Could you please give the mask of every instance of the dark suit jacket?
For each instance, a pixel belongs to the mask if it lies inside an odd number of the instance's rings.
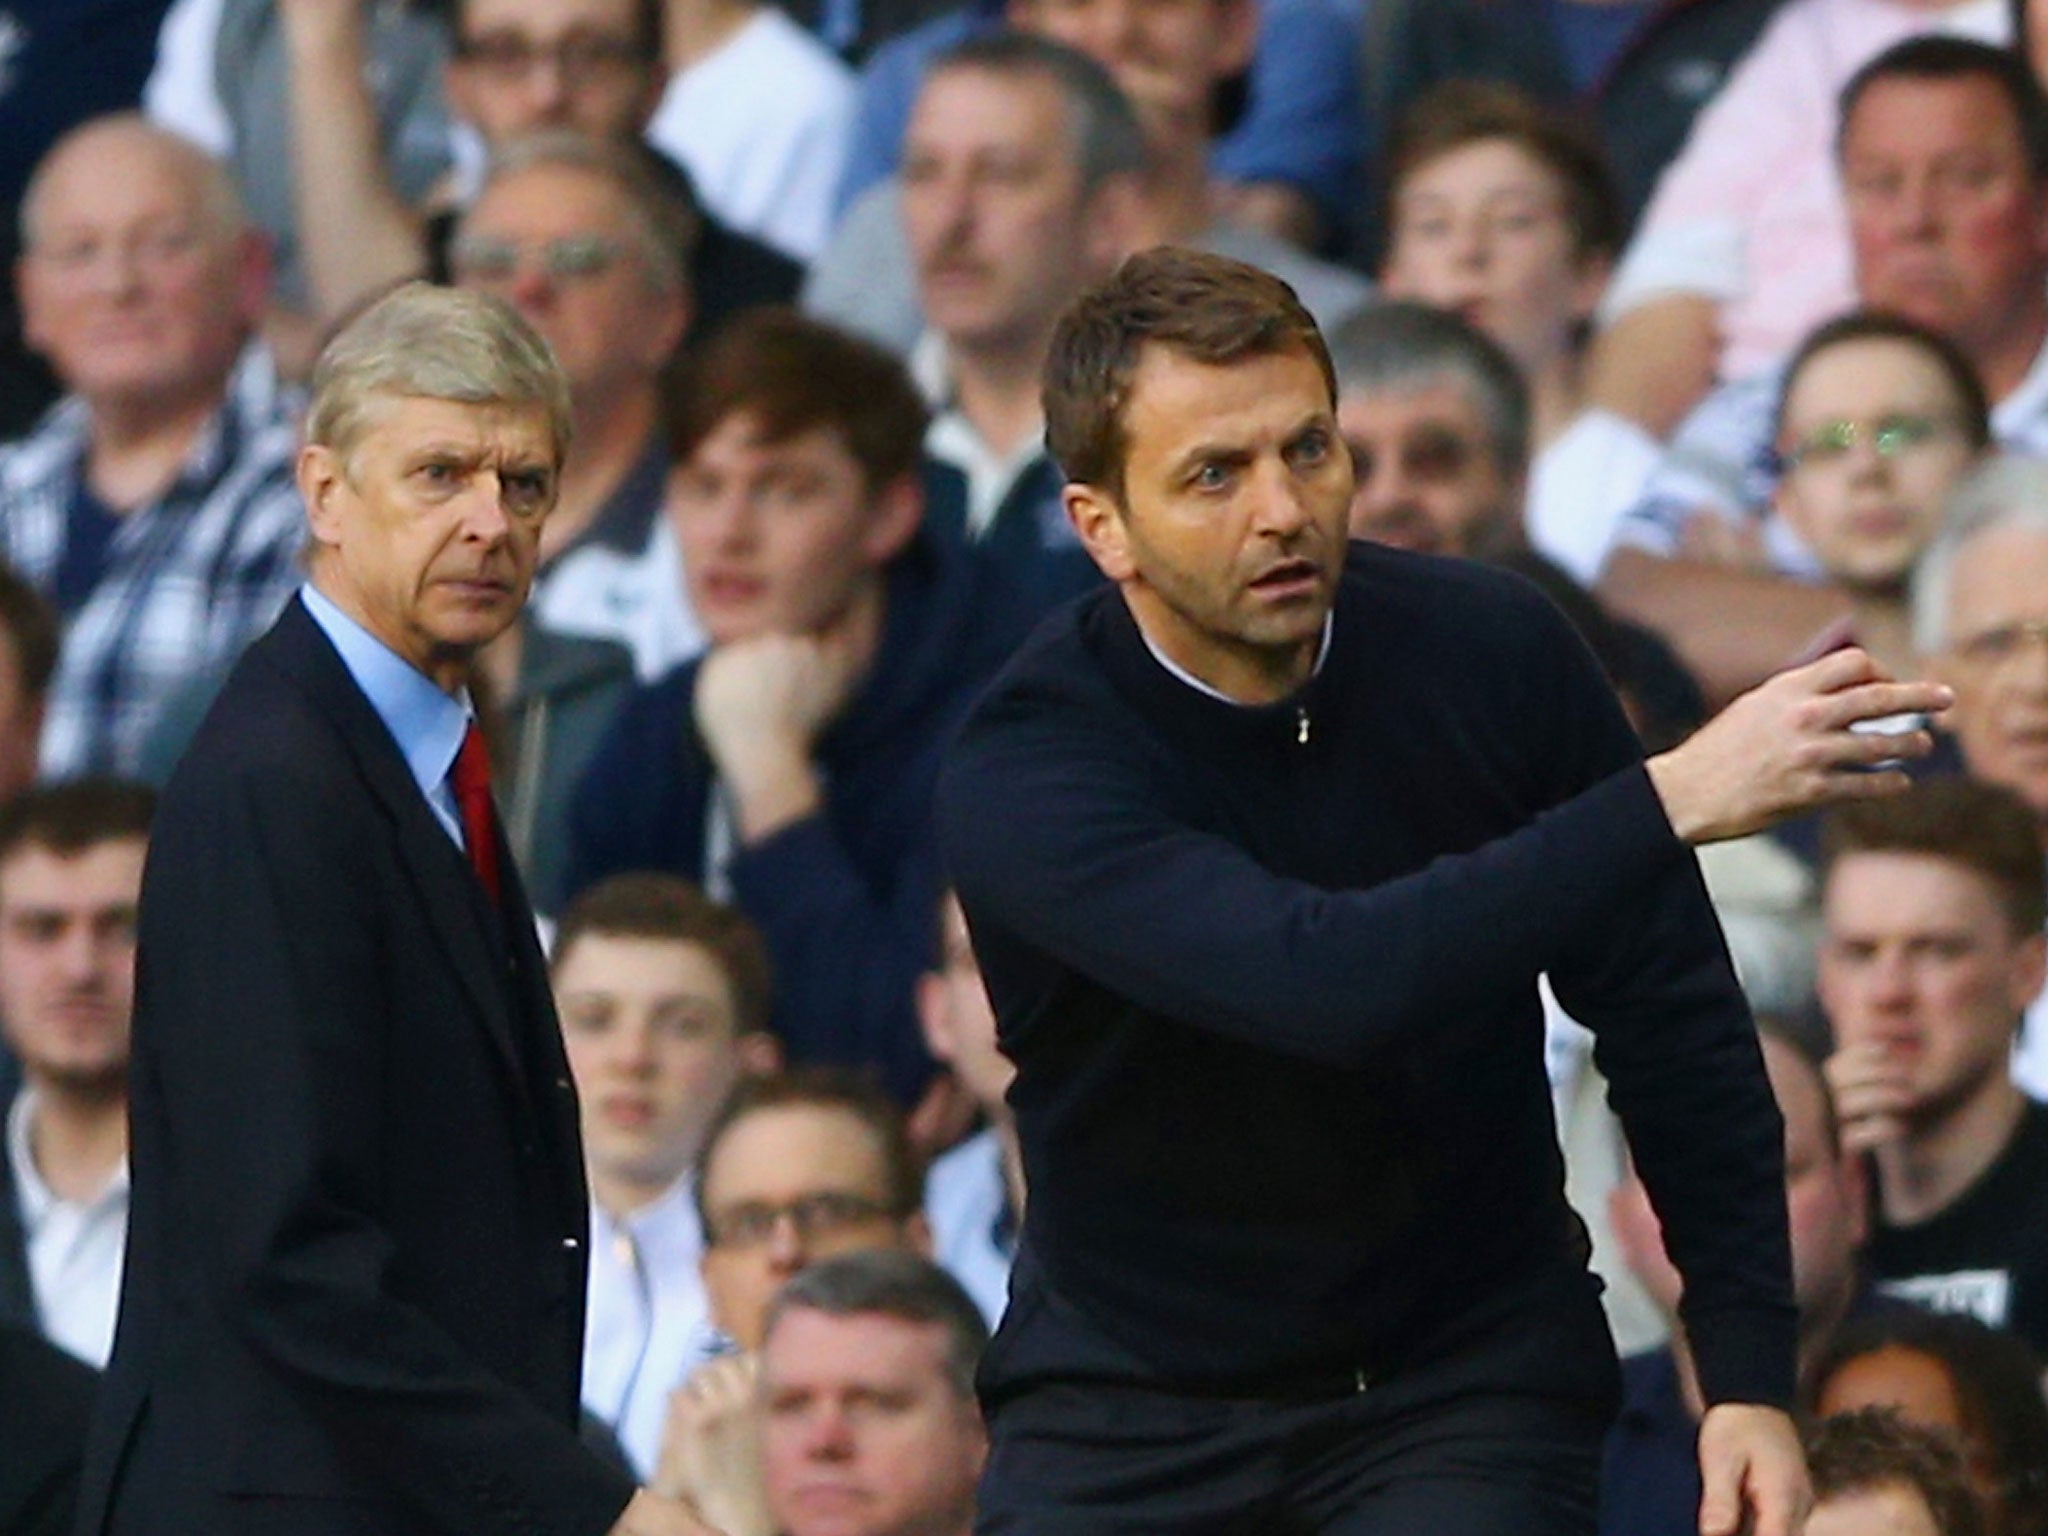
[[[132,1095],[133,1201],[120,1326],[83,1473],[81,1533],[600,1533],[631,1497],[631,1480],[585,1452],[576,1441],[587,1211],[573,1095],[525,897],[511,868],[501,917],[430,810],[385,727],[305,608],[296,601],[239,664],[164,794],[141,898]]]
[[[15,1324],[34,1332],[40,1330],[39,1314],[27,1258],[27,1240],[22,1221],[19,1191],[14,1178],[11,1162],[0,1145],[0,1324]],[[14,1094],[0,1094],[0,1129],[4,1127],[13,1103]]]

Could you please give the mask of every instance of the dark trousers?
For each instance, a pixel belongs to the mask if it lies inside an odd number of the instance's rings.
[[[1595,1531],[1600,1449],[1608,1418],[1605,1406],[1560,1399],[1434,1391],[1427,1370],[1359,1392],[1307,1401],[1267,1402],[1189,1397],[1127,1386],[1055,1385],[1029,1388],[1001,1405],[991,1419],[992,1447],[981,1489],[977,1536],[1590,1536]]]

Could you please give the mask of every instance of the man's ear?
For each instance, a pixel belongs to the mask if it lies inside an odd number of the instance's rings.
[[[1145,244],[1143,235],[1144,193],[1137,173],[1118,173],[1105,177],[1089,195],[1082,219],[1082,236],[1087,267],[1092,277],[1105,279],[1124,259]]]
[[[1078,537],[1098,568],[1112,581],[1123,582],[1135,575],[1135,565],[1131,557],[1125,515],[1118,499],[1102,488],[1082,482],[1068,482],[1061,491],[1063,507]]]
[[[1216,63],[1221,78],[1226,79],[1250,69],[1256,50],[1260,26],[1260,6],[1256,0],[1220,0],[1215,16],[1218,32]]]
[[[923,1037],[929,1052],[935,1060],[950,1065],[955,1053],[955,1043],[943,974],[936,970],[928,970],[919,975],[916,985],[915,1000]]]
[[[862,548],[878,568],[891,562],[914,538],[924,517],[925,499],[923,484],[917,473],[913,470],[883,487],[874,497],[869,524],[862,540]]]
[[[340,518],[335,502],[342,490],[345,470],[341,457],[329,445],[309,443],[301,448],[295,466],[295,478],[314,540],[321,545],[335,546],[340,540]]]

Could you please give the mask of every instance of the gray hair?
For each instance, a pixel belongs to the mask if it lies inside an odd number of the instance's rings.
[[[1463,389],[1483,418],[1498,469],[1513,479],[1527,474],[1531,454],[1531,406],[1528,387],[1517,365],[1497,343],[1458,316],[1418,302],[1387,299],[1355,313],[1328,334],[1328,344],[1338,384],[1340,402],[1351,393],[1405,393],[1447,382]]]
[[[330,448],[347,464],[366,430],[372,402],[418,397],[477,405],[538,406],[547,413],[559,464],[570,444],[571,412],[568,385],[546,342],[505,302],[488,294],[412,281],[397,287],[358,313],[326,345],[312,369],[305,441]]]
[[[1951,491],[1940,526],[1916,565],[1911,583],[1911,611],[1915,645],[1922,656],[1933,656],[1947,646],[1953,568],[1965,545],[1980,535],[2004,527],[2020,527],[2048,532],[2048,459],[1997,452]]]
[[[1145,165],[1146,149],[1142,127],[1129,101],[1107,69],[1088,55],[1037,34],[1001,29],[972,37],[945,51],[926,68],[927,81],[946,71],[977,70],[1003,79],[1043,78],[1053,85],[1062,99],[1084,192],[1091,192],[1110,176],[1140,172]]]
[[[826,1260],[798,1273],[781,1288],[768,1309],[762,1337],[765,1341],[788,1312],[799,1307],[839,1318],[872,1313],[912,1323],[940,1325],[946,1333],[945,1369],[949,1384],[962,1399],[973,1400],[975,1371],[989,1339],[989,1328],[978,1307],[955,1278],[926,1258],[900,1250],[859,1251]]]
[[[61,161],[80,151],[81,146],[95,139],[128,139],[155,146],[191,179],[193,202],[208,233],[220,242],[235,238],[249,228],[249,219],[233,177],[225,165],[199,145],[131,110],[93,117],[62,134],[39,160],[27,183],[17,212],[17,231],[21,250],[30,252],[36,247],[38,226],[54,170]]]
[[[701,221],[695,209],[657,172],[650,155],[636,144],[593,137],[567,130],[541,130],[512,140],[494,150],[482,188],[483,192],[511,177],[539,168],[567,168],[608,181],[626,202],[647,283],[659,293],[687,292],[689,270],[701,233]]]

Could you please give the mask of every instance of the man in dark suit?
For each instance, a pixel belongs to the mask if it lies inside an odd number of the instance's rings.
[[[526,898],[494,817],[463,683],[475,653],[510,624],[525,596],[568,438],[566,388],[542,341],[497,300],[412,285],[378,302],[334,339],[318,364],[298,477],[312,531],[311,582],[237,668],[167,790],[142,894],[135,1029],[132,1230],[117,1339],[82,1478],[81,1532],[327,1535],[446,1532],[704,1536],[701,1523],[583,1451],[575,1437],[587,1214],[574,1100]]]

